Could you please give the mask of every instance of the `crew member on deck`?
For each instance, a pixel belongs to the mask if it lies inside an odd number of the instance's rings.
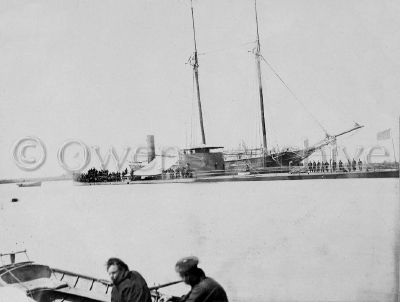
[[[187,177],[192,177],[191,173],[192,175],[192,173],[189,161],[186,165]]]
[[[359,158],[358,165],[359,171],[362,171],[362,162]]]
[[[339,160],[339,171],[343,171],[343,164],[341,160]]]
[[[168,301],[179,302],[229,302],[225,291],[220,284],[211,278],[206,276],[203,270],[197,267],[199,261],[197,257],[192,256],[180,259],[176,264],[175,269],[185,283],[191,286],[189,293],[181,297],[173,297]]]
[[[336,170],[336,161],[333,161],[332,164],[332,171],[335,172]]]
[[[357,164],[354,158],[353,157],[352,165],[353,171],[356,171],[356,166]]]

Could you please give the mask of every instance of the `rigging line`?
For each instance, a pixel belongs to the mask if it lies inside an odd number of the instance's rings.
[[[285,82],[280,76],[266,59],[260,54],[260,56],[262,59],[268,66],[274,74],[282,83],[288,90],[295,99],[295,100],[299,102],[303,108],[314,120],[317,123],[327,136],[328,136],[328,132],[327,131],[314,115],[310,112],[300,100],[288,86]]]

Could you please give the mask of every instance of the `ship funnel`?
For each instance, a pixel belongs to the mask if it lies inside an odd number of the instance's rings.
[[[155,148],[154,139],[154,135],[147,135],[147,146],[148,162],[151,162],[155,157]]]

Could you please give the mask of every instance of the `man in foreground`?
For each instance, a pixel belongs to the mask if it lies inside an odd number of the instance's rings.
[[[151,296],[150,291],[147,286],[146,282],[143,278],[138,272],[134,271],[130,271],[127,265],[121,260],[117,258],[111,258],[106,262],[107,271],[113,284],[111,295],[111,302],[151,302]]]
[[[180,298],[174,297],[169,301],[178,302],[229,302],[225,291],[220,284],[211,278],[206,276],[203,270],[197,267],[199,261],[197,257],[192,256],[180,259],[176,264],[175,269],[185,283],[191,286],[191,289],[189,293]]]

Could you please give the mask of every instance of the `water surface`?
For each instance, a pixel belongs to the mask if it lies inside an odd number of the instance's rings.
[[[2,252],[26,248],[34,261],[107,279],[104,263],[111,256],[121,257],[134,269],[142,273],[150,285],[177,280],[174,270],[174,263],[182,256],[197,255],[205,272],[223,285],[231,301],[389,301],[392,297],[395,280],[394,252],[397,222],[399,218],[398,179],[344,179],[339,180],[321,180],[154,185],[90,186],[74,186],[69,182],[49,182],[34,188],[19,188],[15,185],[0,185],[0,248]],[[181,294],[188,290],[183,285],[168,290]],[[18,203],[10,203],[12,197],[20,198]]]

